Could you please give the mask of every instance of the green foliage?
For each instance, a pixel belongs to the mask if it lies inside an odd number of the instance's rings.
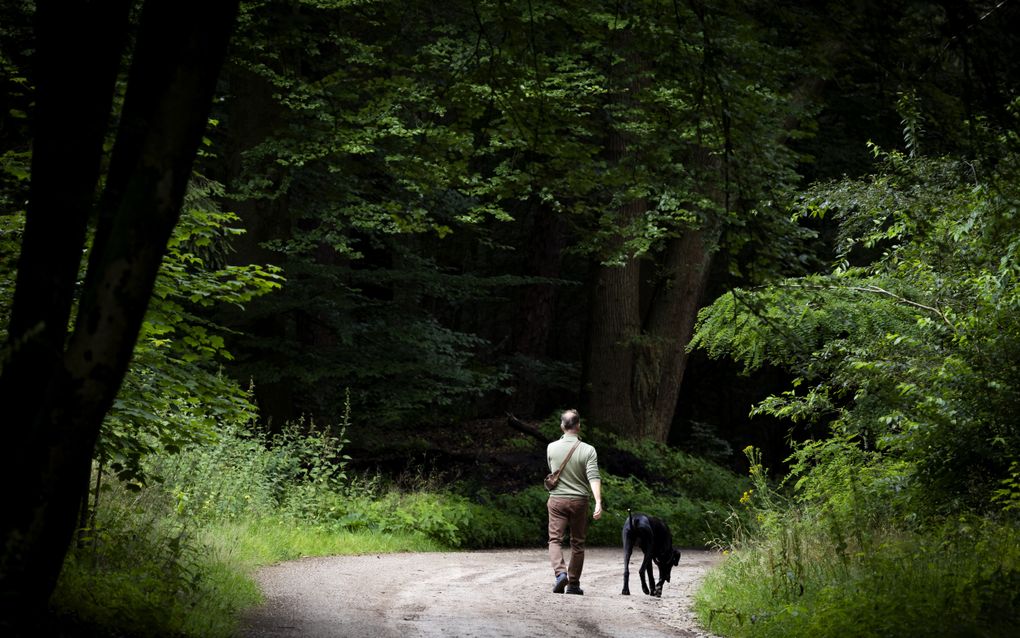
[[[314,520],[330,508],[348,482],[345,468],[348,458],[343,452],[343,429],[336,435],[311,423],[298,422],[287,426],[279,433],[270,436],[260,431],[238,426],[223,426],[212,441],[190,447],[175,455],[163,456],[153,463],[163,479],[165,488],[176,500],[178,514],[202,521],[215,521],[280,515],[299,520]]]
[[[113,487],[106,489],[97,514],[95,527],[82,531],[78,546],[69,553],[51,604],[56,613],[72,626],[106,635],[153,635],[230,636],[236,631],[240,612],[261,600],[258,588],[246,574],[202,542],[192,521],[173,516],[173,502],[161,490],[128,491],[123,484],[114,482]]]
[[[493,494],[486,490],[425,475],[399,486],[375,479],[352,477],[346,473],[343,434],[330,435],[328,428],[316,430],[294,426],[272,437],[243,428],[222,428],[214,442],[188,448],[180,454],[160,459],[158,470],[181,515],[209,523],[276,518],[339,532],[361,531],[422,537],[448,548],[476,548],[530,546],[544,541],[547,493],[540,485],[515,493]],[[605,474],[606,517],[592,526],[591,543],[615,545],[627,510],[654,512],[672,522],[679,542],[698,547],[717,537],[724,527],[728,503],[734,503],[747,483],[716,466],[664,447],[647,445],[633,448],[662,473],[663,481],[650,486],[638,480]]]
[[[190,516],[164,487],[156,485],[130,491],[124,483],[114,481],[105,488],[97,513],[95,526],[83,531],[78,545],[68,554],[52,605],[59,627],[73,628],[74,635],[185,636],[207,637],[236,635],[242,611],[262,601],[252,574],[256,567],[307,556],[413,551],[437,551],[446,547],[417,535],[328,529],[311,521],[276,516],[265,518],[251,516],[226,518],[214,522]]]
[[[733,276],[752,281],[803,270],[809,236],[786,212],[795,156],[786,141],[811,109],[788,98],[800,80],[788,67],[803,64],[752,9],[728,1],[694,4],[643,0],[627,6],[554,2],[373,2],[370,10],[360,3],[262,2],[244,4],[230,78],[238,96],[224,103],[224,120],[253,118],[261,126],[238,151],[243,167],[230,186],[233,195],[247,201],[251,226],[266,228],[259,239],[288,274],[284,294],[267,297],[233,327],[246,334],[237,376],[293,387],[295,405],[322,418],[339,412],[338,387],[354,389],[357,411],[380,423],[413,422],[437,408],[453,409],[514,384],[510,374],[527,375],[506,335],[514,332],[514,289],[538,280],[526,276],[530,220],[555,217],[569,244],[569,255],[588,255],[608,264],[643,255],[658,261],[666,244],[691,228],[712,227]],[[578,354],[561,353],[551,368],[578,367]],[[648,204],[638,216],[621,211],[637,199]],[[583,280],[583,273],[571,273],[572,284]]]
[[[0,336],[6,344],[7,327],[9,323],[9,316],[12,305],[16,278],[16,267],[20,253],[20,246],[25,220],[24,214],[0,215]],[[4,353],[0,353],[0,362],[5,359]]]
[[[173,451],[189,443],[209,440],[216,422],[245,422],[253,413],[249,397],[237,383],[223,374],[219,366],[233,358],[223,337],[227,329],[208,320],[206,309],[223,303],[239,307],[280,287],[282,278],[277,267],[256,265],[236,266],[225,264],[230,238],[242,234],[236,214],[221,211],[215,201],[223,196],[222,185],[196,175],[189,185],[181,217],[171,237],[127,375],[103,425],[95,455],[102,465],[133,485],[141,485],[148,479],[143,464],[145,457],[157,450]],[[0,325],[5,331],[12,300],[25,211],[13,214],[0,216]]]
[[[1017,585],[1020,580],[1020,534],[1015,526],[967,517],[949,520],[942,526],[922,534],[901,532],[891,527],[841,528],[847,521],[799,507],[793,510],[755,510],[755,515],[771,522],[737,545],[720,568],[709,574],[696,596],[695,610],[711,631],[726,636],[782,637],[859,635],[912,636],[923,626],[926,636],[1010,636],[1018,623]],[[853,529],[866,529],[863,544],[845,536]]]
[[[911,159],[894,153],[882,154],[884,171],[868,181],[841,183],[811,190],[804,200],[809,211],[838,211],[841,221],[838,262],[832,275],[796,279],[763,289],[730,292],[703,312],[695,344],[717,357],[728,353],[752,369],[768,363],[787,367],[797,375],[791,390],[761,402],[756,411],[786,418],[829,421],[834,434],[850,438],[871,456],[864,466],[884,467],[899,479],[878,472],[891,500],[913,498],[915,510],[925,504],[943,512],[965,507],[983,511],[994,509],[992,493],[1020,452],[1020,433],[1010,415],[1018,408],[1016,388],[1017,314],[1020,292],[1016,276],[1016,155],[1001,160],[993,170],[974,173],[981,166],[948,160]],[[872,260],[862,266],[849,265],[864,258]],[[837,461],[815,458],[822,465]]]
[[[244,232],[237,227],[237,215],[219,210],[215,201],[223,196],[222,185],[195,175],[187,192],[180,220],[171,237],[127,375],[112,408],[104,422],[95,457],[123,479],[139,485],[147,479],[142,460],[156,450],[174,451],[189,443],[208,441],[217,422],[244,422],[253,414],[249,398],[235,381],[222,374],[218,366],[232,358],[223,336],[226,329],[209,321],[202,311],[216,304],[229,304],[239,307],[280,287],[279,269],[272,266],[232,266],[225,263],[230,238]]]
[[[633,453],[644,462],[646,471],[657,479],[656,489],[679,495],[688,495],[700,500],[722,503],[732,502],[747,486],[747,480],[716,464],[704,459],[653,441],[620,438],[615,436],[609,436],[606,441],[614,448]]]
[[[799,278],[759,289],[729,292],[703,313],[695,343],[714,356],[732,355],[750,369],[766,364],[785,366],[796,375],[792,388],[757,405],[755,412],[826,424],[830,435],[795,445],[782,493],[767,481],[757,453],[749,449],[754,487],[742,499],[747,514],[731,521],[732,556],[699,593],[699,612],[714,631],[736,636],[915,635],[919,626],[935,636],[1008,635],[1018,623],[1016,585],[1020,571],[1015,506],[1020,433],[1013,417],[1018,407],[1016,361],[1020,291],[1017,276],[1017,135],[1007,130],[988,140],[994,162],[967,162],[879,152],[881,171],[871,178],[821,185],[806,191],[803,201],[808,214],[835,214],[840,222],[835,267],[830,275]]]

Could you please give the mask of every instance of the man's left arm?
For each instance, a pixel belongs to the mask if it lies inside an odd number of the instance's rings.
[[[598,469],[597,458],[597,453],[593,450],[586,463],[586,473],[595,501],[595,506],[593,514],[593,518],[597,520],[601,518],[602,514],[601,481],[601,477]]]

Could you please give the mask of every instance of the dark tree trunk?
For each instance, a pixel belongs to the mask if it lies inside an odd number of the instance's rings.
[[[266,79],[239,64],[229,64],[225,70],[225,81],[230,98],[226,105],[224,150],[225,164],[222,179],[236,198],[233,210],[241,220],[245,233],[232,240],[233,253],[232,260],[236,264],[273,263],[279,265],[280,255],[263,247],[264,242],[288,237],[292,231],[285,192],[273,197],[258,197],[249,193],[238,192],[251,169],[245,165],[245,154],[275,134],[275,128],[281,121],[282,111],[272,96],[276,90]],[[254,395],[260,417],[271,431],[279,431],[285,423],[298,417],[293,380],[286,378],[270,380],[253,375],[254,379]],[[251,306],[259,318],[248,325],[230,309],[225,310],[229,323],[239,327],[257,340],[266,343],[278,343],[288,339],[287,335],[294,332],[294,318],[286,313],[257,312],[265,300],[253,300]],[[288,366],[287,356],[275,347],[257,353],[259,361],[281,371]],[[272,175],[271,167],[266,173]]]
[[[513,352],[532,359],[541,360],[546,358],[550,333],[554,322],[556,291],[553,283],[534,283],[524,287],[521,296],[521,300],[514,312]],[[560,216],[539,207],[532,212],[533,220],[526,249],[527,255],[524,275],[554,279],[561,275],[562,255],[566,240],[563,224]],[[540,402],[541,385],[532,379],[522,377],[510,401],[510,409],[514,412],[531,416]]]
[[[708,211],[701,227],[681,229],[682,235],[667,241],[661,262],[654,265],[661,271],[649,289],[638,257],[626,256],[623,266],[596,265],[590,303],[591,309],[583,390],[588,421],[603,425],[620,434],[665,442],[668,438],[687,361],[686,347],[690,340],[710,268],[711,256],[719,237],[712,212]],[[621,29],[618,50],[626,52],[617,72],[627,87],[619,99],[625,107],[646,85],[647,63],[633,47],[633,34]],[[616,167],[640,163],[634,155],[639,152],[624,129],[611,131],[606,144],[608,158]],[[648,211],[648,201],[637,199],[620,208],[616,224],[622,230],[638,222]],[[694,148],[688,164],[699,172],[710,159],[705,149]],[[616,258],[625,239],[621,230],[608,251]],[[712,191],[713,187],[706,181],[701,190]]]
[[[637,346],[633,383],[637,416],[637,436],[663,442],[667,441],[676,410],[679,393],[688,358],[686,347],[691,338],[710,269],[712,250],[717,240],[717,233],[711,229],[688,230],[681,237],[669,240],[663,262],[664,274],[662,280],[656,283],[645,322],[644,336]]]
[[[162,0],[145,4],[128,82],[128,91],[112,156],[75,329],[64,347],[75,281],[98,180],[103,138],[110,115],[112,91],[126,32],[128,3],[40,3],[37,14],[36,80],[38,84],[31,197],[9,334],[11,355],[0,378],[0,397],[7,413],[8,459],[2,466],[3,484],[14,486],[0,529],[0,622],[7,635],[30,634],[53,589],[73,534],[99,428],[125,374],[170,233],[175,223],[201,137],[237,3],[203,4]]]
[[[644,300],[641,296],[642,284],[640,262],[632,257],[622,266],[597,266],[592,292],[585,383],[587,419],[621,434],[666,442],[671,427],[687,360],[686,347],[691,337],[710,269],[712,251],[718,239],[718,232],[711,228],[689,230],[668,243],[660,267],[663,271]]]
[[[619,433],[635,433],[638,429],[632,384],[635,361],[635,344],[641,333],[640,292],[640,261],[630,257],[621,266],[595,265],[590,285],[589,318],[582,392],[585,418],[590,422]],[[626,220],[644,213],[645,205],[644,201],[637,201],[625,207],[622,213]]]

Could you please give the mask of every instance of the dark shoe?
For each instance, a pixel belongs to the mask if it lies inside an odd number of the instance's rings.
[[[566,588],[565,593],[568,594],[583,595],[584,593],[582,589],[577,585],[571,585]]]
[[[568,583],[568,576],[565,572],[557,575],[556,580],[554,586],[552,590],[553,593],[563,593]]]

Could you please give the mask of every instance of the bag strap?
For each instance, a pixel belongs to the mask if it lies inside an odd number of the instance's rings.
[[[557,475],[562,472],[566,464],[569,460],[575,450],[581,442],[579,439],[570,450],[563,461],[560,466],[556,471]]]

